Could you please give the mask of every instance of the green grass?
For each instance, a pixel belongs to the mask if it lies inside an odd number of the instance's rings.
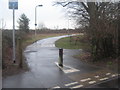
[[[71,43],[70,41],[70,37],[63,38],[57,41],[56,41],[55,45],[56,43],[56,47],[60,48],[69,49],[86,49],[86,50],[90,49],[90,46],[88,42],[85,42],[81,39],[84,39],[84,36],[80,35],[79,36],[72,36],[71,39]],[[77,40],[77,43],[76,41],[77,37],[78,37],[80,38]]]

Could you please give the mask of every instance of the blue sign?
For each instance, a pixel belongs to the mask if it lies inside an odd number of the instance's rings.
[[[18,9],[18,2],[9,2],[9,9],[14,9],[12,8],[17,9]]]

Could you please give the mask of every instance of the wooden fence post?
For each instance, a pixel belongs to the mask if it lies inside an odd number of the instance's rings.
[[[19,63],[19,67],[22,68],[23,67],[22,54],[22,43],[21,38],[18,38],[19,51],[19,61],[20,59]]]

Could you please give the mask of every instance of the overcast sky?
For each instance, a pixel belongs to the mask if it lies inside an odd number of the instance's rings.
[[[71,18],[69,17],[68,17],[66,12],[66,8],[61,6],[53,6],[53,2],[57,0],[18,0],[18,10],[15,10],[15,19],[16,23],[15,25],[17,29],[18,23],[17,25],[17,21],[20,16],[20,15],[24,13],[30,20],[30,25],[29,25],[31,29],[34,29],[35,25],[34,27],[35,21],[35,6],[40,5],[38,4],[42,4],[44,6],[42,7],[38,7],[37,10],[37,23],[39,26],[39,23],[44,23],[47,28],[53,28],[51,29],[60,28],[58,29],[67,28],[74,28],[75,26],[75,22],[74,24],[73,20],[68,20]],[[13,21],[13,11],[9,9],[8,10],[8,6],[9,0],[0,0],[0,28],[2,27],[2,23],[3,19],[5,24],[6,23],[5,29],[6,28],[12,29],[13,23],[12,25]],[[118,0],[112,0],[115,1],[120,1]],[[91,0],[93,1],[95,0]],[[68,24],[69,22],[69,26]]]
[[[18,23],[17,25],[17,21],[18,19],[22,13],[26,13],[25,14],[30,20],[30,25],[29,25],[32,29],[34,28],[35,20],[35,6],[39,5],[40,4],[44,5],[42,6],[44,7],[38,7],[37,10],[37,24],[42,23],[44,23],[47,28],[68,28],[68,19],[67,15],[66,10],[64,7],[60,6],[53,6],[53,1],[56,1],[54,0],[18,0],[18,10],[15,10],[15,17],[16,25],[15,25],[17,29]],[[5,28],[9,28],[12,29],[13,17],[12,19],[13,15],[12,10],[8,9],[8,4],[9,0],[0,0],[0,29],[1,27],[1,23],[3,19],[5,24],[6,22],[6,24]],[[73,25],[72,20],[69,20],[69,28],[74,28],[74,23]]]

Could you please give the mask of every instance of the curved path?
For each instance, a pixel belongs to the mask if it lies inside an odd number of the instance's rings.
[[[62,36],[49,38],[41,40],[38,41],[28,46],[25,51],[25,57],[27,58],[27,62],[30,69],[28,72],[23,73],[5,78],[4,80],[3,78],[3,88],[68,88],[77,88],[82,87],[84,86],[84,82],[89,81],[92,79],[85,75],[89,74],[87,73],[91,73],[102,70],[100,68],[88,65],[72,57],[74,55],[78,54],[83,50],[75,50],[77,49],[72,50],[68,49],[64,49],[64,67],[62,68],[58,67],[55,62],[58,62],[58,50],[60,50],[56,47],[55,46],[55,41],[61,38],[66,37],[68,36],[66,35],[67,36]],[[89,84],[91,83],[92,84],[97,82],[92,80]],[[111,73],[106,73],[105,71],[106,75],[111,75]],[[82,78],[87,78],[85,79]],[[97,76],[96,77],[97,79]]]

